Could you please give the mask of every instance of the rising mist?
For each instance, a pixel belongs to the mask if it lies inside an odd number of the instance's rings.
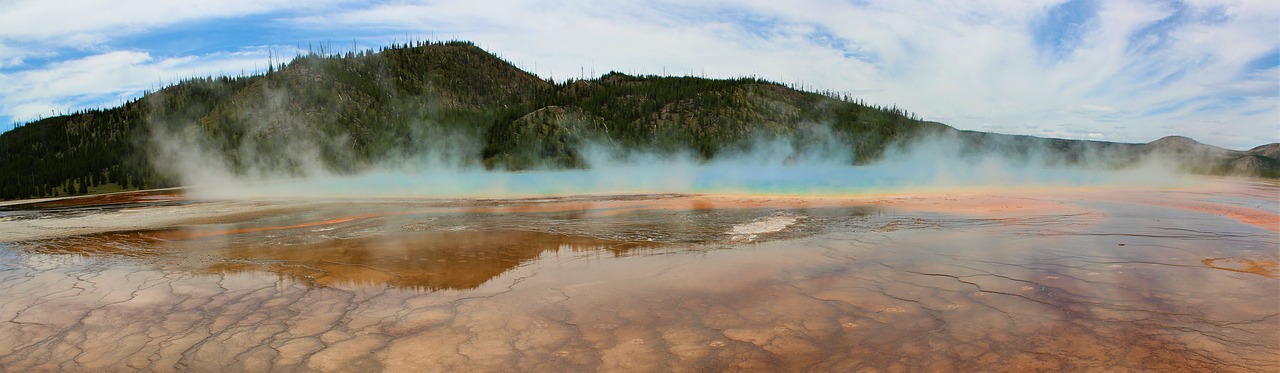
[[[861,164],[855,161],[855,145],[842,141],[824,126],[814,126],[805,136],[781,137],[756,137],[746,145],[705,160],[688,151],[661,153],[650,150],[621,148],[615,144],[596,142],[583,144],[580,151],[584,166],[567,170],[547,164],[519,171],[486,167],[479,160],[480,139],[465,134],[440,131],[415,137],[423,140],[354,172],[332,167],[321,149],[338,148],[345,138],[322,139],[302,138],[274,145],[288,151],[266,154],[254,151],[260,147],[245,143],[233,153],[240,166],[234,168],[220,150],[209,149],[194,137],[158,132],[153,142],[157,160],[198,198],[221,199],[256,198],[352,198],[375,197],[449,198],[495,198],[595,194],[706,193],[809,195],[831,195],[960,189],[1106,185],[1175,185],[1190,181],[1173,163],[1157,155],[1145,155],[1136,161],[1119,159],[1103,149],[1077,154],[1070,163],[1048,149],[1024,149],[1012,155],[1003,150],[1011,146],[989,144],[989,151],[976,150],[956,133],[939,133],[892,143],[877,161]]]
[[[901,108],[869,106],[844,94],[803,92],[759,79],[716,80],[685,77],[638,77],[612,72],[594,80],[543,81],[467,43],[451,42],[400,46],[373,53],[302,57],[270,74],[228,90],[218,86],[186,90],[225,92],[216,102],[191,101],[179,90],[153,102],[164,102],[148,118],[146,140],[147,157],[157,171],[204,198],[421,197],[509,197],[575,194],[673,193],[842,194],[941,189],[1182,182],[1188,161],[1140,145],[1038,138],[959,131],[942,124],[923,121]],[[1197,163],[1223,162],[1215,155]]]

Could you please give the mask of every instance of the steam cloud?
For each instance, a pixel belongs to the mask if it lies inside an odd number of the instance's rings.
[[[1085,152],[1083,161],[1067,164],[1041,148],[1013,157],[997,152],[973,152],[954,133],[943,133],[893,144],[875,164],[854,166],[852,145],[840,141],[821,124],[805,126],[806,136],[792,138],[762,137],[741,150],[722,153],[708,162],[687,154],[667,154],[621,149],[606,143],[589,143],[580,150],[588,167],[582,170],[541,169],[515,172],[485,169],[478,158],[482,143],[478,137],[425,122],[412,137],[415,142],[394,152],[394,156],[367,164],[356,170],[334,169],[332,160],[351,156],[345,135],[327,135],[303,118],[291,118],[283,113],[284,93],[270,92],[247,136],[232,149],[217,149],[198,126],[153,125],[152,147],[155,164],[191,188],[194,197],[210,199],[269,198],[359,198],[363,197],[494,198],[589,194],[688,193],[801,194],[828,195],[971,188],[1102,185],[1127,184],[1166,185],[1189,182],[1169,163],[1154,155],[1118,171],[1114,170],[1116,155],[1098,151]],[[262,142],[271,140],[270,152]],[[283,133],[308,135],[270,136]]]
[[[241,173],[231,171],[223,159],[201,148],[160,141],[171,171],[178,172],[184,185],[192,186],[196,197],[214,199],[263,198],[411,197],[447,198],[464,197],[515,197],[584,194],[689,193],[838,194],[965,188],[1138,184],[1165,185],[1187,181],[1156,158],[1122,172],[1085,167],[1053,167],[991,155],[960,157],[954,140],[936,139],[892,148],[881,161],[864,167],[795,150],[784,140],[766,140],[758,150],[703,162],[686,155],[634,154],[622,159],[604,150],[588,151],[588,170],[549,170],[510,172],[486,170],[478,166],[446,161],[450,158],[431,158],[424,155],[383,163],[362,172],[349,175],[335,173],[321,166],[313,150],[291,153],[293,159],[278,161],[305,166],[302,173],[276,174],[258,168]],[[306,149],[298,144],[289,148]]]

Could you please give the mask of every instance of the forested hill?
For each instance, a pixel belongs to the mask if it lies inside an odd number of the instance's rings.
[[[761,139],[784,139],[799,148],[818,143],[839,143],[854,163],[874,162],[892,142],[930,134],[949,134],[963,141],[968,151],[995,150],[1014,156],[1046,152],[1054,162],[1080,162],[1084,153],[1104,152],[1121,164],[1153,151],[1180,155],[1189,170],[1210,173],[1239,173],[1274,176],[1278,167],[1274,147],[1241,153],[1177,140],[1164,145],[1087,142],[957,131],[942,124],[917,120],[901,109],[868,106],[848,97],[795,90],[780,84],[752,78],[731,79],[643,76],[610,73],[596,79],[551,81],[529,74],[466,41],[392,46],[376,51],[303,55],[257,76],[190,79],[112,109],[92,110],[37,120],[0,135],[0,199],[60,196],[122,190],[176,186],[183,181],[176,175],[204,167],[219,167],[235,174],[304,176],[313,171],[352,173],[389,163],[438,162],[503,170],[588,167],[583,151],[588,144],[660,154],[681,153],[702,159],[748,150]]]

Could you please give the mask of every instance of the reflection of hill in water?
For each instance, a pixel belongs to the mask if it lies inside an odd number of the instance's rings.
[[[527,231],[460,231],[407,235],[389,235],[330,241],[324,243],[274,247],[266,246],[238,246],[217,250],[217,254],[233,260],[247,260],[262,264],[225,263],[209,267],[216,272],[265,269],[320,286],[366,285],[383,285],[432,291],[473,289],[509,270],[536,259],[544,253],[565,250],[577,252],[601,250],[620,255],[642,246],[641,244]]]
[[[512,269],[537,259],[542,255],[566,250],[577,253],[597,251],[623,256],[635,250],[657,245],[653,243],[628,242],[532,231],[506,230],[470,230],[447,232],[385,234],[358,238],[331,239],[308,243],[283,245],[270,243],[247,244],[243,241],[228,244],[188,238],[184,230],[157,230],[103,233],[15,243],[13,247],[30,253],[60,255],[111,261],[129,259],[160,263],[205,273],[272,272],[315,286],[389,286],[426,291],[473,289]]]
[[[159,229],[106,232],[17,242],[13,247],[30,253],[89,258],[95,261],[125,260],[156,264],[165,269],[207,274],[272,273],[316,287],[397,287],[428,291],[473,289],[513,269],[556,253],[627,255],[638,249],[661,247],[706,247],[804,237],[878,211],[876,207],[830,205],[785,199],[744,202],[732,199],[710,199],[673,196],[618,197],[614,196],[492,201],[423,201],[412,203],[356,202],[304,205],[266,202],[250,207],[195,203],[191,205],[227,216],[196,218]],[[30,211],[29,220],[65,216],[64,211]],[[742,227],[770,226],[743,234]],[[100,210],[88,209],[77,214],[102,214]]]

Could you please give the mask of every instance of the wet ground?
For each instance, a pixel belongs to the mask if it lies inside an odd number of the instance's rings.
[[[1214,180],[1178,189],[1075,188],[827,197],[656,195],[493,200],[193,201],[175,191],[4,207],[0,215],[0,371],[265,371],[269,370],[388,371],[1128,371],[1278,371],[1280,361],[1280,186],[1265,181]]]

